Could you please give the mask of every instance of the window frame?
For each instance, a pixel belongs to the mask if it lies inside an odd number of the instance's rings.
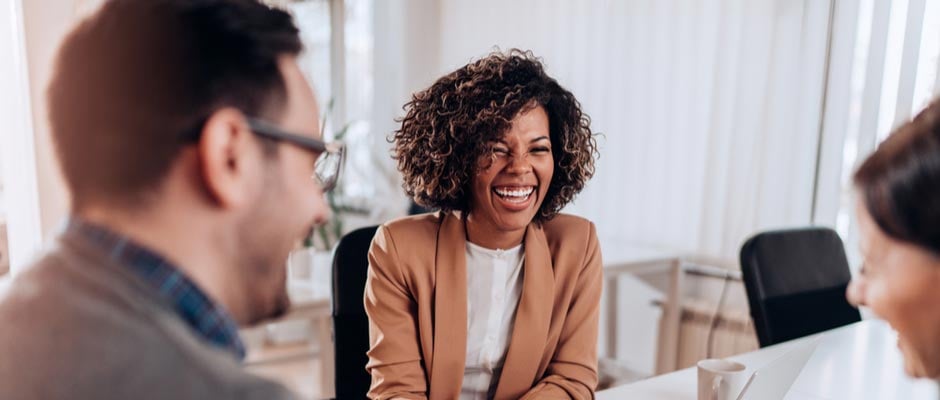
[[[0,87],[11,88],[7,95],[0,97],[0,117],[8,126],[0,137],[0,161],[2,165],[2,179],[4,184],[5,214],[1,218],[6,220],[10,266],[10,274],[17,274],[41,248],[42,239],[37,176],[35,142],[31,103],[29,74],[25,44],[24,14],[22,0],[0,0],[0,20],[7,29],[0,33],[0,52],[10,60],[6,65],[7,71],[0,71]]]

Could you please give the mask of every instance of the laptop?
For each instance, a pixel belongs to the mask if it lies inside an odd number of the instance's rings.
[[[791,350],[773,361],[758,369],[751,375],[736,400],[778,400],[783,399],[814,352],[820,339],[816,338],[806,343],[801,343]]]

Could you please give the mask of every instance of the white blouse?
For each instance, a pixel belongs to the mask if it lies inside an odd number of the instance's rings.
[[[524,253],[522,245],[506,250],[492,250],[467,242],[466,251],[468,292],[468,327],[466,361],[460,400],[490,399],[494,395],[509,343],[514,319],[522,288],[522,268],[524,260]]]

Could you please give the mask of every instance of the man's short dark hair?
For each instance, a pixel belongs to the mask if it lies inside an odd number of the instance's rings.
[[[72,194],[75,210],[92,200],[139,200],[162,180],[181,148],[188,143],[182,137],[199,131],[206,118],[222,107],[234,107],[249,115],[276,119],[287,98],[286,86],[278,65],[279,56],[299,54],[302,47],[297,28],[289,14],[252,0],[114,0],[106,2],[98,12],[78,25],[65,39],[58,55],[55,73],[48,92],[53,138],[66,182]]]

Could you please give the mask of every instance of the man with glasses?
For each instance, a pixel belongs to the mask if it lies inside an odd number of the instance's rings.
[[[53,137],[62,172],[71,195],[71,215],[49,250],[15,279],[0,305],[0,399],[268,399],[293,398],[283,386],[244,372],[240,363],[246,352],[236,329],[283,314],[290,305],[286,290],[286,260],[294,244],[330,213],[323,194],[335,186],[345,157],[343,146],[324,142],[318,129],[317,102],[295,59],[303,48],[291,16],[251,0],[112,0],[68,34],[59,51],[55,73],[48,92]]]

